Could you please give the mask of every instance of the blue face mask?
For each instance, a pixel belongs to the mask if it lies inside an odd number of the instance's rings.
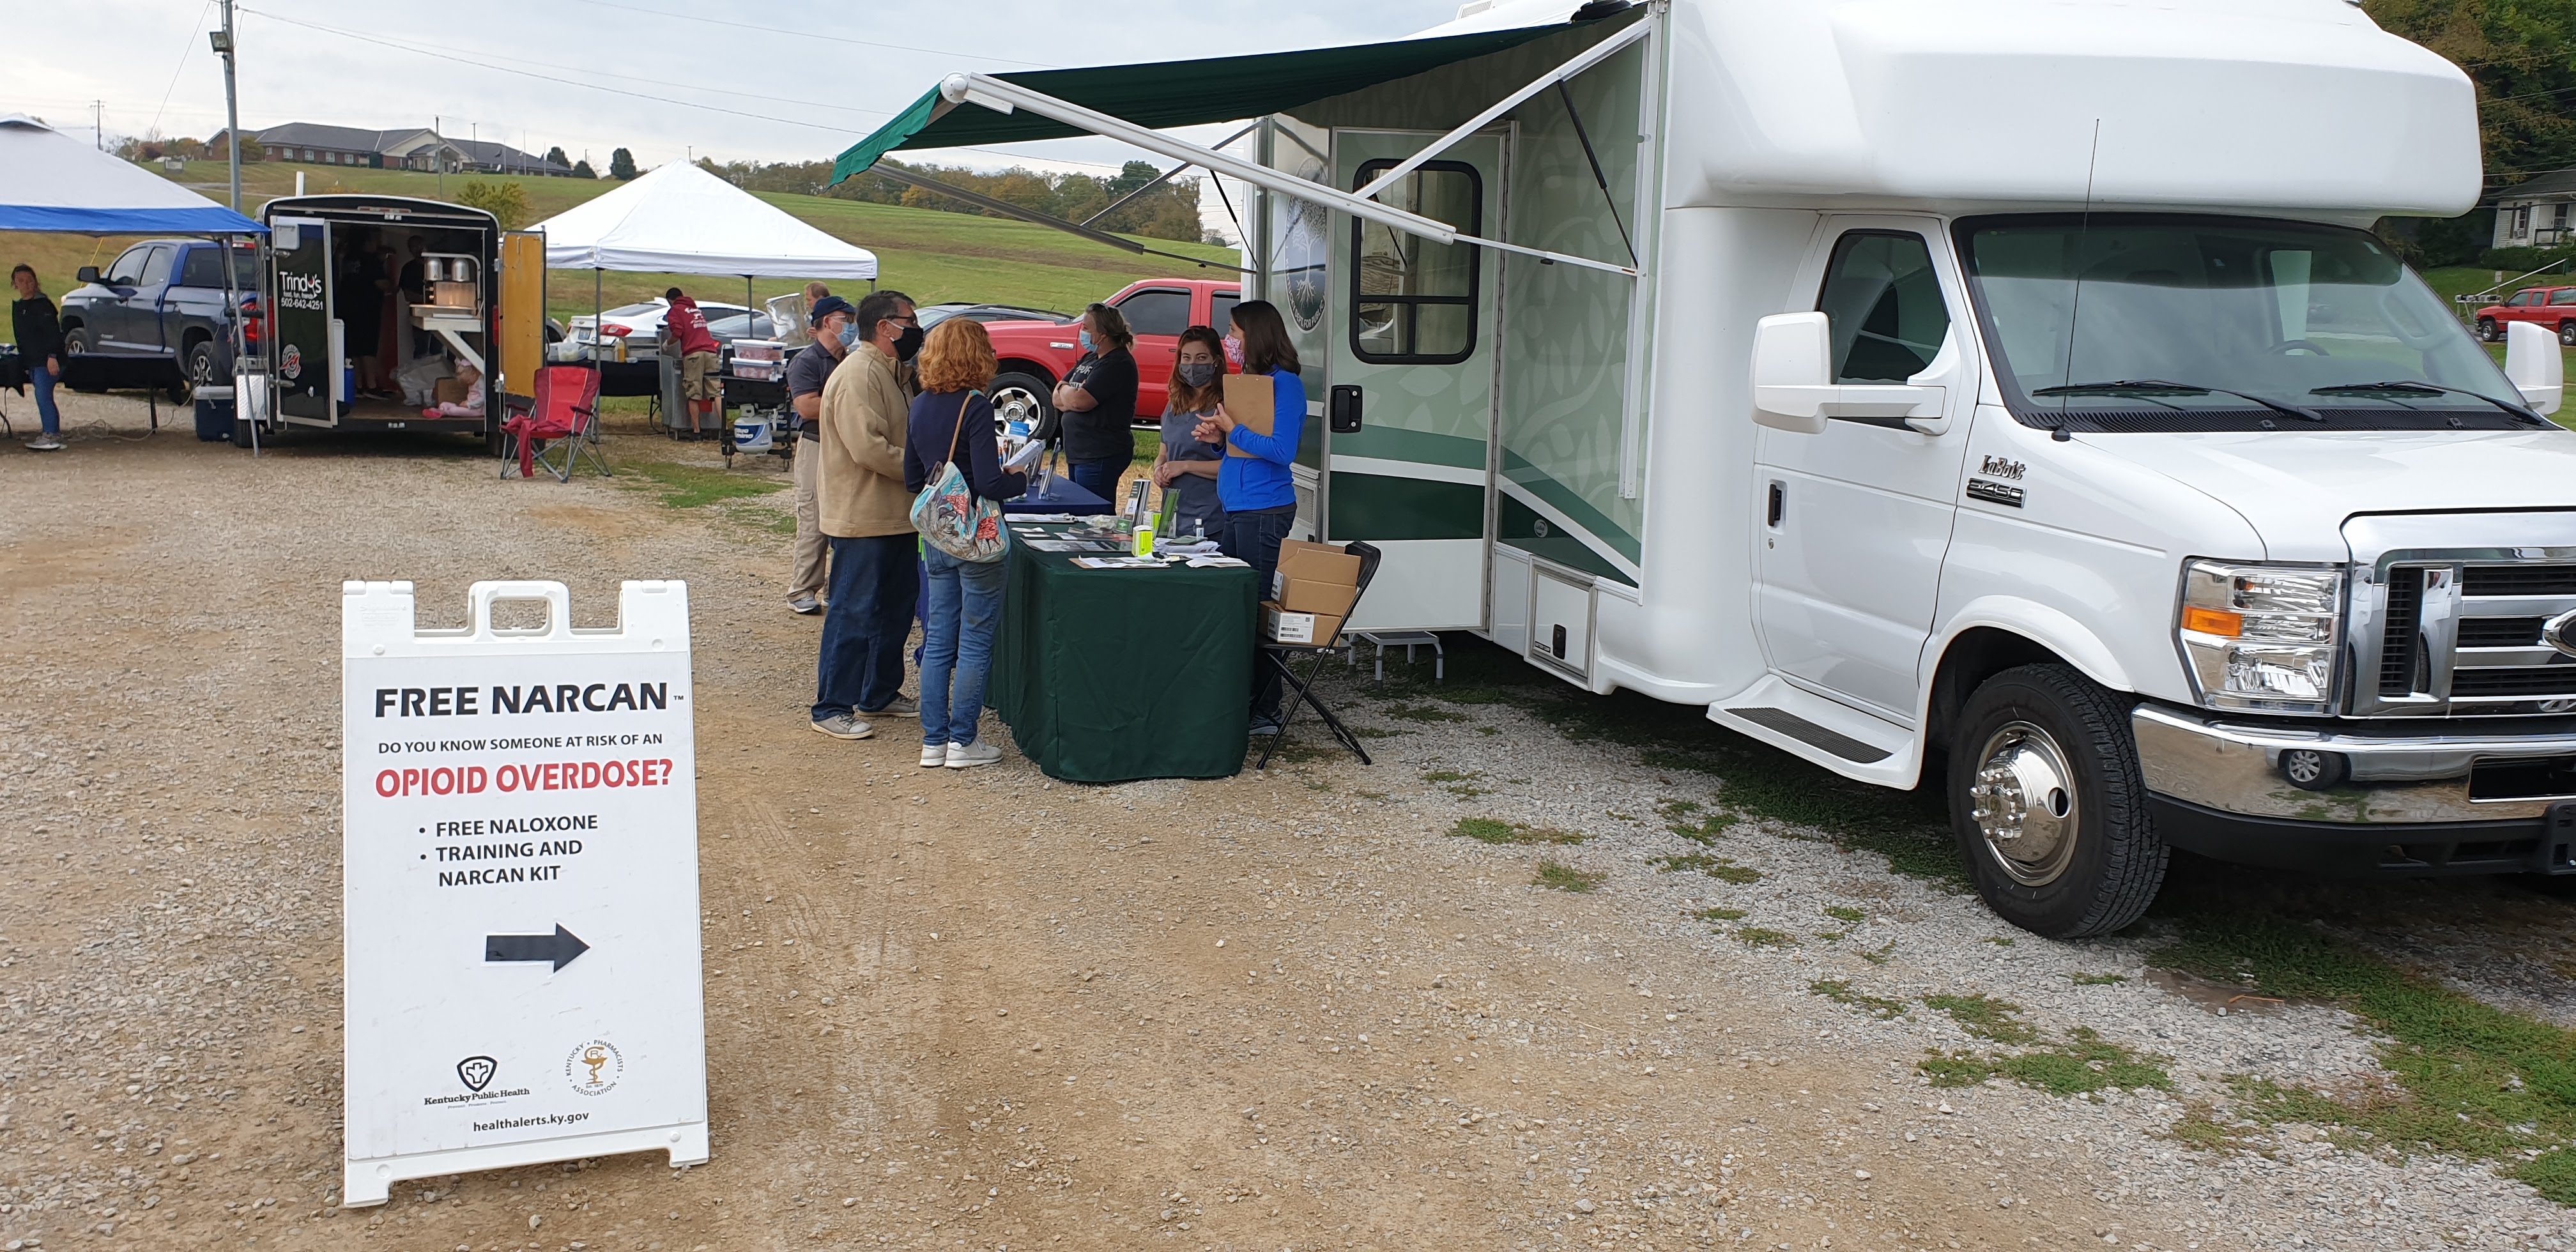
[[[1086,352],[1095,351],[1094,339],[1088,330],[1083,330],[1078,333],[1078,341],[1082,350]]]
[[[854,321],[844,325],[838,333],[838,340],[845,352],[853,348],[858,341],[858,328]]]

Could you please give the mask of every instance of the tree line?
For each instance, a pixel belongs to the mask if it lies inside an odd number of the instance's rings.
[[[2387,219],[2380,232],[2418,265],[2433,266],[2477,263],[2486,257],[2493,234],[2493,196],[2523,181],[2576,165],[2576,4],[2565,0],[2364,0],[2364,11],[2384,29],[2425,46],[2461,67],[2475,83],[2479,100],[2480,137],[2485,167],[2484,206],[2454,220]]]

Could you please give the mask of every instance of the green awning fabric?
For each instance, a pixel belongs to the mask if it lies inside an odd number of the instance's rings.
[[[1561,23],[1374,44],[1147,64],[1006,73],[994,77],[1143,126],[1161,129],[1258,117],[1434,69],[1445,64],[1503,51],[1570,28]],[[841,154],[834,163],[833,184],[868,170],[887,152],[903,149],[942,148],[1072,137],[1086,131],[1024,111],[1005,114],[971,104],[945,110],[936,84],[894,119]]]

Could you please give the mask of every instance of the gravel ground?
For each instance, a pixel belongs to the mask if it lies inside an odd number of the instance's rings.
[[[1019,760],[967,774],[916,771],[903,733],[838,745],[802,728],[814,624],[780,611],[783,541],[757,526],[784,497],[675,511],[636,481],[504,482],[458,443],[306,440],[263,459],[141,431],[139,403],[69,396],[75,446],[50,458],[0,451],[0,584],[8,587],[0,675],[0,1249],[99,1247],[698,1249],[817,1247],[1735,1247],[2576,1248],[2567,1212],[2474,1162],[2345,1151],[2312,1126],[2268,1126],[2234,1154],[2186,1149],[2173,1127],[2242,1074],[2348,1091],[2383,1083],[2372,1037],[2336,1007],[2261,1003],[2148,968],[2163,921],[2111,940],[2059,945],[2004,927],[1975,901],[1790,823],[1754,818],[1697,841],[1672,832],[1675,800],[1715,809],[1721,781],[1542,721],[1517,704],[1442,702],[1439,689],[1334,679],[1379,763],[1363,768],[1308,731],[1285,766],[1224,781],[1068,788]],[[475,577],[561,577],[587,623],[623,577],[686,577],[695,607],[714,1161],[682,1172],[641,1156],[422,1181],[379,1210],[338,1210],[336,582],[345,577],[415,578],[429,625],[458,623]],[[2494,1004],[2568,1023],[2570,909],[2486,883],[2334,889],[2339,932]],[[1925,996],[2009,1000],[2038,1046],[2079,1027],[2162,1064],[2173,1086],[2056,1097],[2003,1080],[1939,1089],[1916,1069],[1927,1053],[1998,1051]],[[1569,833],[1581,843],[1491,845],[1447,834],[1464,817]],[[2264,908],[2326,890],[2182,866]],[[634,435],[612,440],[612,463],[714,458]],[[1606,877],[1581,894],[1532,885],[1546,861]],[[1715,856],[1723,878],[1657,858]]]

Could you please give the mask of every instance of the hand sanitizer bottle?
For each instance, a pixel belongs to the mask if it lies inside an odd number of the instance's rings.
[[[1136,526],[1132,536],[1132,554],[1138,557],[1149,557],[1154,555],[1155,528],[1152,519],[1147,519]]]

